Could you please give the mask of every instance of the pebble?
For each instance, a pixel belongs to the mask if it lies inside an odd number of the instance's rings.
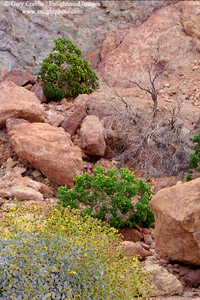
[[[189,298],[194,296],[194,293],[189,291],[187,291],[183,293],[183,297],[188,297]]]
[[[36,178],[41,176],[42,175],[40,171],[36,170],[34,171],[33,171],[32,175]]]
[[[151,245],[153,242],[153,240],[151,234],[148,234],[144,236],[144,240],[147,245]]]

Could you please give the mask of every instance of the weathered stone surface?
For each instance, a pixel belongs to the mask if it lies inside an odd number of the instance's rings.
[[[45,118],[44,122],[54,126],[57,127],[59,127],[63,122],[65,118],[64,117],[61,113],[55,111],[50,109],[51,110],[45,111]]]
[[[200,228],[200,178],[196,179],[186,183],[161,190],[155,195],[153,197],[150,203],[152,209],[155,215],[155,249],[160,255],[169,257],[167,258],[189,264],[200,265],[200,234],[199,236]]]
[[[32,84],[28,84],[24,86],[25,89],[30,90],[31,90],[32,86]]]
[[[104,156],[106,148],[106,145],[104,137],[104,129],[98,117],[90,115],[86,117],[85,117],[81,126],[80,133],[80,137],[82,141],[82,148],[85,152],[86,154],[94,156]]]
[[[178,181],[176,177],[171,176],[169,177],[164,177],[153,179],[151,182],[151,186],[153,186],[153,188],[154,194],[155,194],[160,190],[164,188],[169,187],[176,185],[177,181]]]
[[[149,272],[149,276],[150,278],[152,291],[151,292],[151,296],[161,296],[168,295],[166,296],[172,295],[176,295],[181,293],[183,289],[182,285],[176,277],[168,272],[167,270],[160,266],[156,264],[147,264],[145,267],[145,271]]]
[[[15,126],[8,134],[10,139],[10,143],[13,148],[21,160],[25,162],[29,162],[33,167],[37,169],[54,182],[61,185],[73,186],[73,180],[75,176],[80,174],[82,169],[82,156],[81,149],[74,146],[68,133],[65,133],[63,129],[52,126],[48,124],[40,123],[35,123],[31,124],[23,124]]]
[[[47,101],[46,97],[43,91],[43,88],[42,88],[44,84],[43,82],[36,82],[33,86],[30,91],[34,93],[35,93],[36,97],[42,102],[40,103],[43,103]]]
[[[133,228],[123,228],[119,230],[119,234],[120,233],[124,236],[124,240],[128,241],[135,242],[141,241],[144,237],[144,235],[140,232],[137,230]]]
[[[106,172],[107,171],[111,169],[117,168],[117,161],[112,160],[114,161],[112,161],[108,159],[102,158],[101,159],[97,161],[93,167],[93,169],[97,167],[97,166],[101,166],[101,167],[105,168]]]
[[[40,182],[35,181],[30,178],[26,176],[25,177],[17,178],[14,179],[12,183],[15,186],[22,185],[30,188],[41,193],[44,197],[45,198],[49,196],[52,196],[52,192],[50,188],[46,185]]]
[[[17,85],[22,87],[30,83],[33,84],[37,81],[36,80],[34,76],[28,71],[23,69],[15,68],[5,74],[3,77],[3,80],[6,81],[11,81]]]
[[[49,187],[42,183],[38,182],[37,182],[26,176],[27,177],[21,177],[21,173],[17,172],[16,168],[13,169],[8,171],[7,172],[0,180],[0,197],[4,198],[5,199],[10,199],[8,198],[16,199],[19,201],[31,200],[38,201],[42,201],[47,197],[52,195],[52,192]]]
[[[188,285],[187,286],[191,287],[195,287],[196,288],[200,286],[200,270],[198,269],[196,270],[191,270],[188,272],[187,273],[183,278],[184,282]]]
[[[176,4],[168,6],[154,12],[147,21],[128,30],[126,35],[124,38],[124,32],[119,31],[119,39],[121,42],[116,48],[116,43],[115,38],[113,41],[113,32],[110,36],[110,42],[108,42],[109,36],[106,38],[107,42],[103,44],[102,51],[104,59],[98,66],[98,71],[110,86],[130,87],[134,86],[133,84],[126,80],[126,78],[139,82],[141,79],[146,86],[148,83],[148,74],[147,72],[151,65],[156,63],[165,68],[167,71],[172,72],[183,66],[188,67],[194,59],[198,59],[198,54],[196,41],[198,40],[199,26],[194,22],[199,18],[198,13],[198,3],[189,3],[181,1]],[[190,33],[190,35],[184,33],[185,27]],[[196,34],[196,39],[192,38]],[[109,53],[107,49],[109,43]],[[185,20],[186,24],[183,25]],[[191,25],[185,25],[189,23]],[[105,44],[106,50],[104,49]],[[106,52],[106,57],[104,54]]]
[[[30,123],[26,120],[22,119],[8,118],[6,121],[6,127],[8,132],[13,129],[14,126],[24,123]]]
[[[67,132],[71,135],[73,136],[80,125],[82,121],[86,114],[86,111],[88,103],[89,95],[85,94],[80,94],[75,100],[74,107],[74,111],[68,119],[63,122],[62,127]]]
[[[38,122],[44,120],[44,109],[37,97],[31,92],[22,87],[17,86],[17,85],[10,81],[3,81],[0,85],[0,127],[5,126],[6,120],[9,118],[22,118],[31,122]]]
[[[43,196],[40,192],[36,191],[33,189],[29,187],[27,187],[23,185],[18,184],[11,187],[11,192],[14,198],[18,200],[18,201],[31,200],[40,201],[44,200]]]
[[[152,254],[147,250],[138,242],[135,243],[130,241],[124,241],[122,242],[123,250],[126,254],[134,256],[137,255],[141,258],[140,259],[144,260],[147,256],[151,256]]]
[[[133,3],[129,0],[122,4],[121,1],[104,1],[102,2],[96,1],[97,6],[77,7],[70,7],[71,9],[80,11],[80,13],[52,15],[54,14],[24,14],[25,7],[9,6],[0,5],[1,24],[0,29],[1,46],[0,51],[0,69],[5,65],[9,70],[17,66],[26,68],[36,75],[41,67],[42,60],[49,54],[53,47],[53,40],[59,37],[65,38],[74,42],[82,51],[84,57],[88,59],[90,64],[95,68],[100,60],[99,53],[102,40],[104,39],[108,32],[116,31],[121,25],[126,24],[133,26],[138,20],[143,21],[147,19],[154,9],[167,5],[169,1],[137,1]],[[45,6],[39,8],[45,11],[49,9],[48,4],[49,1],[45,1]],[[38,10],[37,6],[29,6],[25,9],[32,10]],[[62,8],[56,7],[60,11]],[[64,7],[65,10],[69,7]]]

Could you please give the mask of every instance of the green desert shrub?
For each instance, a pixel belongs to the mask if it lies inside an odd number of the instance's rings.
[[[193,141],[196,144],[193,149],[194,149],[194,153],[190,154],[189,170],[189,174],[187,176],[187,181],[189,181],[193,178],[192,177],[193,170],[199,173],[200,173],[200,131],[198,134],[194,136]]]
[[[76,97],[80,94],[90,94],[94,88],[98,86],[98,78],[94,71],[91,68],[86,59],[81,59],[81,51],[77,48],[75,44],[68,40],[59,38],[53,41],[55,45],[52,53],[50,53],[48,57],[43,60],[42,66],[38,75],[38,81],[43,81],[45,84],[43,88],[45,94],[48,100],[54,100],[58,101],[65,97]]]
[[[120,175],[119,177],[117,169],[109,170],[107,174],[104,168],[98,166],[94,171],[94,176],[86,173],[75,178],[75,187],[72,189],[67,189],[66,185],[58,188],[58,203],[64,207],[78,208],[82,209],[83,215],[90,215],[108,223],[115,228],[120,228],[126,226],[133,227],[136,225],[143,227],[149,227],[153,221],[154,217],[149,205],[152,193],[150,186],[145,183],[141,180],[135,178],[134,174],[125,168],[120,168]]]
[[[4,220],[1,227],[0,244],[0,299],[6,300],[51,299],[57,299],[74,300],[79,299],[86,300],[143,299],[142,294],[146,290],[147,293],[149,281],[147,275],[143,270],[143,266],[136,258],[124,255],[119,249],[119,245],[122,241],[121,237],[114,228],[104,224],[100,221],[89,216],[81,216],[80,210],[71,210],[69,207],[65,209],[51,209],[47,212],[43,211],[37,207],[31,212],[21,208],[14,209],[14,211],[4,214]]]

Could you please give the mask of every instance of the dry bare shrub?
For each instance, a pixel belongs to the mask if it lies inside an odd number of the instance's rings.
[[[106,134],[106,141],[110,148],[114,151],[115,155],[114,159],[119,162],[118,167],[128,167],[142,172],[145,177],[153,176],[174,175],[178,174],[180,175],[186,171],[188,167],[189,155],[192,149],[192,138],[194,134],[193,130],[186,130],[183,120],[180,117],[180,110],[181,106],[178,102],[172,109],[171,112],[165,111],[160,111],[156,119],[147,111],[133,111],[123,98],[118,95],[126,107],[126,110],[120,110],[109,116],[104,117],[102,120]]]

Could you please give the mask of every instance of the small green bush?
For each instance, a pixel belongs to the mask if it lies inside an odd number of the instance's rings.
[[[98,86],[98,78],[94,71],[92,71],[91,67],[86,60],[81,58],[81,51],[77,48],[75,44],[68,40],[59,38],[56,40],[54,40],[55,47],[53,48],[53,52],[49,54],[48,58],[44,58],[41,69],[38,75],[38,81],[43,81],[45,84],[43,89],[48,101],[53,100],[58,101],[65,97],[76,97],[80,94],[90,94],[94,88]]]
[[[135,179],[135,176],[128,169],[122,168],[120,170],[120,179],[118,175],[117,169],[109,170],[107,176],[105,169],[99,166],[94,171],[94,176],[92,176],[88,173],[75,177],[75,187],[69,190],[65,185],[58,188],[58,203],[64,207],[70,206],[72,208],[79,208],[83,210],[83,215],[91,215],[103,221],[107,221],[113,228],[120,228],[126,226],[133,227],[136,225],[143,227],[149,227],[153,221],[154,217],[149,205],[152,193],[150,186],[145,183],[141,180]]]
[[[143,299],[142,294],[144,291],[148,292],[148,288],[149,282],[147,274],[143,271],[143,264],[138,261],[135,257],[127,257],[119,249],[122,239],[115,229],[104,224],[100,221],[89,216],[82,216],[79,210],[48,208],[48,212],[44,209],[35,207],[30,211],[20,207],[5,214],[1,225],[0,238],[0,299],[7,300],[27,300],[31,299],[44,300],[48,299],[83,300],[100,300]]]
[[[200,131],[195,137],[194,135],[193,142],[197,144],[193,148],[195,152],[191,154],[190,155],[189,169],[190,169],[186,179],[188,181],[192,180],[192,176],[193,170],[194,170],[199,173],[200,173],[200,141]]]

